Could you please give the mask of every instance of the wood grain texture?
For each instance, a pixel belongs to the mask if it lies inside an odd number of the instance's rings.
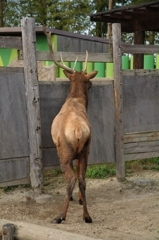
[[[37,191],[41,192],[43,183],[42,166],[42,161],[41,140],[41,127],[40,110],[39,91],[39,87],[37,75],[36,49],[35,42],[36,44],[35,27],[35,22],[33,18],[23,18],[21,22],[22,28],[23,47],[24,61],[24,70],[25,78],[26,94],[27,106],[28,126],[29,138],[30,160],[30,177],[32,188]]]
[[[29,157],[23,157],[19,158],[13,158],[2,160],[0,160],[0,187],[6,186],[19,185],[17,184],[29,183]]]
[[[16,158],[21,157],[29,156],[28,136],[27,121],[26,103],[25,94],[24,76],[24,72],[22,68],[0,68],[0,134],[0,159]]]
[[[124,53],[139,54],[150,54],[159,53],[159,46],[157,45],[131,45],[121,44],[121,52]]]
[[[0,36],[0,47],[3,48],[9,48],[20,49],[18,50],[22,49],[22,38],[20,37],[12,37],[6,36],[4,37]]]
[[[108,53],[93,53],[89,52],[88,57],[88,62],[113,62],[112,55]],[[85,62],[86,53],[84,52],[62,52],[62,56],[64,61],[73,61],[73,63],[78,55],[78,62]],[[40,61],[48,61],[46,60],[52,61],[52,59],[49,52],[41,51],[37,51],[37,60]],[[60,52],[55,52],[54,54],[57,61],[60,61]],[[21,50],[19,53],[19,60],[23,60],[23,53]]]
[[[159,131],[159,112],[158,108],[159,104],[159,78],[157,74],[149,74],[141,75],[136,73],[135,75],[129,76],[124,76],[123,79],[123,92],[124,114],[124,133],[143,132],[150,132]]]
[[[121,70],[121,54],[120,50],[121,38],[121,26],[122,25],[114,23],[116,24],[112,24],[113,42],[113,52],[114,72],[114,91],[115,111],[115,152],[116,170],[117,178],[120,180],[124,180],[125,176],[125,166],[123,152],[124,143],[123,142],[123,91],[122,86],[123,86]]]

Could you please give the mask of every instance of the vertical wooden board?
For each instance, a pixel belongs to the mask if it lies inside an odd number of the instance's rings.
[[[14,181],[19,179],[19,183],[20,183],[20,179],[27,178],[28,178],[28,172],[29,158],[27,157],[23,157],[25,158],[20,158],[10,159],[0,160],[0,183],[8,182]]]
[[[14,158],[16,157],[29,156],[28,139],[27,119],[26,106],[25,94],[24,77],[24,73],[22,68],[1,68],[0,71],[0,136],[1,139],[0,144],[0,159]]]
[[[53,143],[51,136],[51,125],[53,120],[60,110],[66,98],[68,91],[69,86],[69,82],[40,82],[39,86],[40,98],[40,104],[41,122],[42,142],[42,148],[49,148],[54,146]]]
[[[43,167],[45,168],[47,167],[58,166],[60,165],[58,155],[57,157],[57,152],[56,148],[46,148],[45,150],[44,148],[42,152],[43,156]]]
[[[115,152],[116,170],[116,174],[118,179],[120,180],[124,180],[125,176],[125,165],[123,151],[124,146],[123,137],[123,86],[121,70],[121,52],[120,48],[121,40],[121,25],[117,23],[112,24],[113,42],[113,51],[114,71],[114,96],[115,110],[114,108],[115,114]]]
[[[42,164],[42,160],[41,141],[41,128],[40,109],[39,86],[37,72],[36,50],[36,46],[35,21],[33,18],[23,18],[21,22],[23,45],[24,66],[26,97],[27,112],[28,128],[29,141],[30,159],[30,173],[31,185],[34,190],[40,192],[41,194],[43,182]]]
[[[159,80],[157,76],[153,76],[153,73],[152,75],[146,76],[140,76],[136,75],[132,76],[123,76],[123,88],[124,110],[124,133],[139,132],[144,132],[159,131],[159,112],[158,108],[159,104]]]
[[[90,122],[92,130],[92,137],[90,151],[89,160],[89,164],[103,163],[110,162],[114,162],[115,159],[114,154],[114,104],[113,89],[113,85],[111,81],[108,85],[106,82],[101,83],[103,84],[98,83],[94,84],[90,90],[89,94],[88,113],[88,118]]]

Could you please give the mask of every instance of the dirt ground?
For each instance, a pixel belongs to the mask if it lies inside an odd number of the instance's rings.
[[[118,182],[116,178],[112,178],[100,180],[98,179],[87,179],[87,199],[89,212],[93,220],[93,224],[86,224],[82,219],[82,206],[78,205],[77,196],[78,189],[76,187],[74,191],[74,201],[70,203],[66,221],[58,225],[49,223],[53,218],[57,216],[58,210],[62,204],[65,193],[65,184],[61,176],[52,178],[50,176],[44,188],[44,193],[52,195],[52,198],[49,202],[42,204],[37,203],[33,198],[32,190],[20,187],[11,192],[6,193],[0,188],[0,218],[15,221],[19,221],[37,224],[49,227],[52,227],[66,231],[77,233],[83,235],[91,237],[98,239],[113,240],[155,240],[159,239],[159,172],[147,171],[142,171],[142,172],[134,174],[133,177],[128,177],[126,181],[122,183]]]

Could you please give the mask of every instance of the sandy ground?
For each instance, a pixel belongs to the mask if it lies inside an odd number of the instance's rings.
[[[127,178],[126,182],[120,183],[114,178],[99,180],[87,179],[87,199],[89,212],[93,220],[93,224],[86,224],[82,219],[82,206],[78,205],[77,196],[78,189],[76,187],[74,191],[74,201],[70,203],[66,221],[58,225],[49,223],[53,218],[57,216],[60,207],[63,201],[65,194],[65,184],[62,177],[49,178],[44,189],[44,194],[52,194],[52,199],[48,202],[44,204],[37,203],[33,198],[32,190],[20,187],[9,193],[4,193],[2,189],[0,189],[0,218],[9,220],[26,222],[55,228],[83,235],[91,237],[98,239],[113,240],[158,240],[159,238],[159,172],[144,171]]]

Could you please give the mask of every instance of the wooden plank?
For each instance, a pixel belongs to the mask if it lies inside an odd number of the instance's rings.
[[[15,157],[29,156],[28,136],[27,121],[26,101],[25,96],[24,74],[24,70],[21,68],[0,67],[0,72],[0,140],[1,138],[0,145],[0,159],[17,158]]]
[[[0,183],[0,187],[14,186],[19,185],[26,184],[30,184],[30,180],[27,176],[26,178],[21,178],[17,180],[9,181]]]
[[[129,76],[134,76],[135,78],[139,76],[143,76],[147,77],[145,76],[150,76],[151,78],[151,76],[155,77],[155,76],[159,77],[159,70],[155,69],[156,70],[147,70],[143,69],[137,70],[139,69],[134,69],[132,70],[123,70],[122,72],[122,76],[128,77]]]
[[[2,240],[14,240],[15,232],[15,225],[13,224],[8,223],[4,225],[3,224],[2,231]]]
[[[68,240],[95,240],[95,239],[91,237],[85,236],[78,234],[65,231],[63,231],[60,229],[56,229],[57,227],[52,225],[49,227],[38,225],[33,224],[20,221],[13,221],[4,219],[0,219],[0,228],[1,230],[3,225],[8,223],[8,222],[15,225],[16,227],[15,235],[15,239],[24,240],[40,240],[38,239],[47,240],[61,240],[59,239]],[[103,240],[99,238],[98,238],[98,240]],[[30,208],[31,210],[31,205]],[[6,239],[9,240],[11,239]]]
[[[141,75],[128,76],[124,76],[123,79],[123,92],[124,114],[124,133],[147,132],[154,132],[159,131],[159,112],[158,108],[159,104],[159,76],[157,75],[149,74],[151,75],[139,76]]]
[[[124,148],[123,139],[123,97],[122,84],[121,65],[121,55],[120,51],[121,37],[121,25],[116,23],[114,23],[113,25],[112,23],[113,43],[113,52],[114,72],[114,91],[115,111],[115,151],[116,171],[117,177],[120,181],[125,179],[125,166],[123,152],[123,146]]]
[[[159,45],[134,45],[122,44],[121,42],[121,52],[124,53],[139,54],[152,54],[159,53]]]
[[[108,53],[89,53],[88,58],[88,62],[113,62],[112,55]],[[84,52],[62,52],[62,56],[64,61],[75,61],[75,60],[78,55],[78,62],[83,62],[85,61],[86,53]],[[37,51],[37,60],[39,61],[43,61],[48,60],[52,61],[52,59],[49,52],[42,52]],[[57,61],[60,61],[60,52],[55,52],[55,57]],[[23,60],[23,54],[21,50],[19,53],[19,60]]]
[[[159,140],[159,132],[154,132],[150,133],[144,132],[146,133],[135,133],[125,134],[124,137],[124,143],[142,142],[147,141],[155,141]]]
[[[35,44],[36,42],[35,27],[35,22],[33,18],[23,18],[21,22],[22,28],[23,49],[24,59],[24,69],[25,77],[26,95],[27,102],[28,122],[29,141],[30,151],[30,175],[31,185],[34,191],[42,192],[43,181],[42,166],[42,152],[40,148],[41,144],[41,128],[40,109],[39,92],[39,88],[37,74],[36,50]]]
[[[88,160],[88,164],[92,164],[105,163],[114,162],[115,160],[114,145],[114,121],[115,123],[114,114],[114,96],[113,87],[112,83],[100,83],[96,82],[95,84],[94,81],[92,87],[89,91],[88,110],[88,118],[91,125],[92,133],[91,143],[90,148],[90,152]]]
[[[152,152],[157,152],[159,149],[159,141],[155,141],[151,142],[142,142],[130,143],[124,144],[124,154],[140,153],[141,151],[141,153]]]
[[[151,152],[141,153],[127,154],[124,155],[124,159],[125,161],[136,160],[148,159],[149,158],[159,157],[159,151],[155,151],[157,152]]]
[[[24,182],[23,180],[28,183],[28,175],[29,161],[29,157],[21,157],[19,158],[12,158],[1,160],[0,161],[0,184],[1,188],[3,186],[13,185],[21,184]]]
[[[0,36],[0,48],[11,48],[18,49],[22,49],[22,39],[23,38],[19,37],[6,36],[4,37]]]
[[[23,75],[24,75],[24,68],[22,67],[2,67],[1,65],[0,70],[0,71],[3,75],[4,73],[7,74],[11,73],[15,75],[15,73],[23,73]],[[23,81],[24,79],[24,76],[23,76],[21,76],[21,80],[22,78],[23,80],[20,81],[25,82]]]

